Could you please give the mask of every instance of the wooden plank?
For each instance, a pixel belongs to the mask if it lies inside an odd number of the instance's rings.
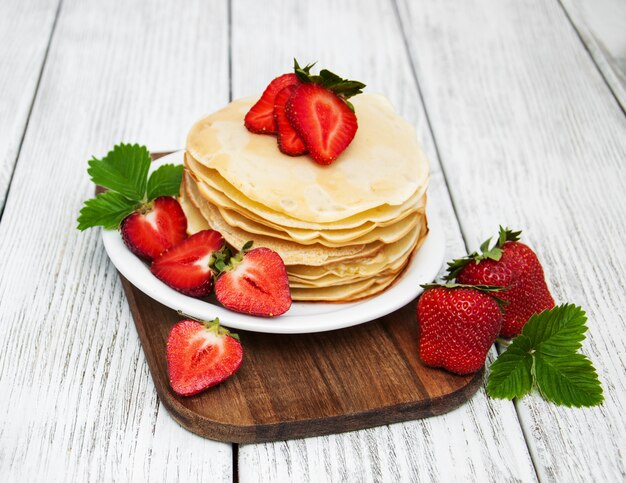
[[[622,108],[626,113],[626,3],[620,0],[559,0],[587,48]]]
[[[239,446],[239,475],[241,481],[338,481],[431,479],[444,481],[514,479],[532,481],[536,476],[511,402],[488,400],[482,388],[467,404],[444,416],[349,433],[269,444]],[[309,2],[258,2],[234,0],[233,5],[233,97],[259,93],[273,76],[288,70],[293,56],[304,62],[319,60],[321,66],[366,82],[368,91],[386,93],[404,116],[417,126],[418,134],[432,162],[430,206],[444,222],[449,244],[446,256],[460,255],[464,249],[435,150],[408,61],[392,2],[350,0]],[[267,35],[268,28],[280,34]]]
[[[626,253],[622,232],[626,217],[626,206],[623,202],[626,173],[626,119],[557,2],[482,0],[460,3],[452,1],[431,2],[423,1],[401,2],[401,15],[435,135],[464,235],[472,249],[496,230],[499,223],[525,229],[524,240],[535,249],[543,263],[549,285],[557,302],[573,301],[584,306],[589,317],[589,332],[582,350],[594,361],[605,390],[606,402],[601,408],[569,409],[548,404],[535,394],[516,403],[539,476],[544,481],[622,481],[625,471],[623,449],[626,445],[626,427],[621,400],[626,390],[626,332],[624,328]]]
[[[102,246],[99,230],[78,233],[75,220],[83,201],[94,194],[85,166],[91,154],[102,155],[119,140],[143,142],[153,149],[182,146],[189,126],[195,119],[228,101],[228,54],[226,2],[186,1],[184,8],[170,1],[64,1],[0,228],[0,282],[1,318],[0,350],[0,474],[7,481],[202,481],[232,480],[232,447],[195,436],[177,425],[159,403],[118,277]]]
[[[60,0],[3,0],[0,4],[0,67],[0,91],[2,95],[0,106],[0,215],[2,211],[19,149],[44,61],[47,47],[51,36],[58,5]]]

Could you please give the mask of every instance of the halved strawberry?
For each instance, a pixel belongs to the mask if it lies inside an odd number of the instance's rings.
[[[331,91],[319,85],[312,83],[307,83],[299,86],[288,100],[285,109],[287,118],[316,162],[325,165],[332,163],[347,147],[355,136],[358,127],[356,115],[348,106],[347,102]]]
[[[121,235],[128,248],[138,256],[148,261],[152,260],[169,248],[187,237],[187,219],[178,201],[174,197],[162,196],[145,205],[125,218],[120,225]]]
[[[215,321],[202,323],[191,320],[185,320],[174,325],[168,337],[166,350],[168,370],[171,388],[177,393],[184,396],[194,395],[227,379],[240,367],[243,356],[242,347],[236,335],[221,327],[217,318]]]
[[[163,282],[179,292],[195,297],[202,297],[210,294],[213,286],[213,273],[210,266],[215,254],[224,246],[224,240],[219,232],[212,230],[202,230],[166,251],[153,261],[151,268],[152,273]]]
[[[289,98],[296,89],[297,85],[290,85],[281,90],[276,96],[274,106],[274,118],[278,133],[278,144],[280,151],[287,155],[294,156],[305,154],[307,152],[304,144],[289,122],[285,112],[285,106]]]
[[[265,90],[257,103],[253,105],[249,112],[246,114],[244,122],[247,129],[252,132],[262,134],[275,134],[277,131],[273,115],[275,99],[276,95],[284,88],[291,85],[300,83],[296,75],[292,73],[288,73],[280,76],[271,81]]]
[[[215,293],[219,302],[227,308],[239,312],[260,316],[277,316],[283,314],[290,308],[292,301],[290,293],[287,272],[282,258],[275,252],[269,248],[261,247],[246,252],[245,249],[235,256],[217,279],[215,286]]]

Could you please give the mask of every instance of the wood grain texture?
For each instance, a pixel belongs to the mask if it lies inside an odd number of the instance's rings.
[[[420,362],[414,349],[417,342],[417,329],[414,318],[415,303],[371,323],[336,331],[312,334],[282,335],[237,331],[246,354],[241,368],[227,381],[194,397],[180,397],[170,389],[166,357],[166,340],[173,324],[180,320],[180,314],[154,301],[123,279],[125,290],[159,398],[170,413],[182,426],[204,437],[225,442],[253,443],[331,434],[442,414],[466,402],[482,383],[482,371],[468,376],[456,376],[441,370],[427,368]]]
[[[241,481],[455,481],[535,480],[535,474],[512,402],[489,400],[481,388],[470,402],[443,416],[343,434],[268,444],[244,445],[239,446],[239,476]],[[271,77],[290,69],[293,55],[303,62],[319,60],[321,67],[328,67],[335,72],[366,82],[368,92],[384,92],[404,116],[416,125],[419,136],[431,161],[432,171],[429,204],[444,223],[448,244],[447,258],[465,253],[460,234],[412,73],[392,2],[373,1],[260,2],[233,0],[233,95],[239,97],[260,92]],[[268,35],[267,30],[272,28],[281,35]]]
[[[626,119],[558,3],[539,1],[503,1],[477,0],[470,2],[401,2],[402,18],[425,101],[464,236],[473,250],[501,224],[524,229],[523,240],[536,250],[544,266],[548,283],[557,302],[574,301],[585,308],[589,317],[589,332],[582,349],[594,362],[605,390],[606,401],[602,407],[576,410],[553,406],[534,394],[516,403],[540,479],[547,481],[623,481],[626,470],[623,449],[626,445],[626,421],[623,415],[623,397],[626,392],[626,333],[624,329],[626,249],[622,232],[626,221],[624,190],[626,175]]]
[[[0,477],[4,481],[228,481],[232,479],[232,447],[197,437],[176,424],[158,401],[117,273],[105,254],[97,228],[81,234],[74,228],[82,201],[93,195],[93,186],[87,178],[86,163],[91,154],[102,155],[120,139],[141,142],[151,146],[181,147],[191,121],[225,103],[228,98],[227,10],[225,2],[188,1],[183,8],[170,1],[64,1],[0,227],[0,291],[2,330],[0,334]]]
[[[626,3],[620,0],[560,0],[562,5],[593,59],[622,108],[626,113]]]
[[[0,4],[0,89],[1,96],[0,109],[0,214],[2,211],[14,166],[37,86],[60,0],[3,0]]]

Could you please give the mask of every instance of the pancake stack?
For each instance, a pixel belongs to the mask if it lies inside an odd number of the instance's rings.
[[[250,133],[243,125],[244,116],[257,99],[253,98],[238,100],[194,124],[188,136],[185,157],[185,172],[180,200],[187,217],[191,234],[208,227],[219,231],[233,248],[239,251],[248,240],[252,240],[255,247],[265,246],[279,253],[286,264],[293,300],[304,301],[348,302],[379,294],[394,282],[422,243],[428,231],[425,209],[429,170],[427,161],[418,145],[413,127],[395,113],[389,102],[381,95],[362,94],[352,99],[359,125],[355,138],[350,145],[331,166],[319,166],[309,156],[291,157],[278,151],[275,137]]]

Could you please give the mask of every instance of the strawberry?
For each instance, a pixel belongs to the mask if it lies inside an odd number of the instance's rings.
[[[225,380],[238,370],[241,364],[243,355],[242,347],[237,336],[219,325],[218,318],[214,321],[201,323],[191,320],[185,320],[177,323],[172,329],[168,337],[166,350],[167,364],[171,388],[178,394],[185,396],[192,396]]]
[[[521,233],[500,227],[498,242],[490,249],[490,238],[480,246],[481,253],[474,252],[463,258],[449,262],[447,281],[456,278],[457,282],[465,284],[480,284],[497,286],[506,288],[498,297],[505,301],[503,322],[500,337],[510,338],[519,334],[525,324],[532,315],[554,307],[555,303],[546,284],[543,269],[535,253],[526,245],[518,241]]]
[[[281,152],[291,156],[297,156],[307,153],[306,148],[298,135],[289,122],[285,112],[285,107],[288,100],[292,94],[296,89],[296,85],[292,85],[286,87],[280,91],[276,97],[274,107],[274,117],[278,133],[278,145]]]
[[[350,108],[346,102],[330,90],[317,84],[309,83],[298,86],[287,102],[285,110],[288,119],[291,124],[316,162],[323,165],[331,164],[347,147],[354,137],[358,127],[356,115]]]
[[[175,198],[168,196],[162,196],[149,203],[145,204],[125,218],[120,225],[121,235],[128,248],[139,257],[149,261],[157,257],[164,251],[187,237],[187,219],[179,203]]]
[[[152,273],[162,281],[177,291],[193,297],[201,297],[209,295],[213,286],[213,273],[210,266],[224,245],[224,240],[219,232],[212,230],[203,230],[193,235],[166,251],[153,261],[151,268]]]
[[[477,372],[485,362],[488,351],[499,333],[502,322],[502,313],[496,299],[486,293],[495,289],[488,287],[476,287],[451,284],[447,286],[439,285],[425,285],[426,290],[420,298],[417,307],[417,317],[419,329],[418,342],[420,358],[424,364],[434,367],[441,367],[451,372],[461,375]]]
[[[252,107],[245,117],[244,122],[247,129],[252,132],[260,134],[275,134],[277,131],[274,118],[274,109],[275,99],[278,93],[285,87],[299,83],[297,76],[291,72],[280,76],[272,80],[263,93],[261,97]]]
[[[224,267],[215,284],[215,293],[218,301],[225,307],[232,310],[258,316],[277,316],[283,314],[290,308],[292,301],[290,293],[287,272],[283,261],[277,253],[270,249],[263,247],[247,251],[251,245],[249,241],[241,252],[231,258],[229,264]]]

